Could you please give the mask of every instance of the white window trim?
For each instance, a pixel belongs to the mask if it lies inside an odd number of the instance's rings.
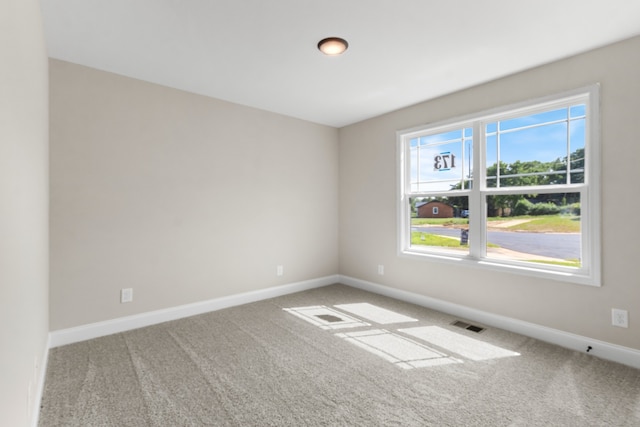
[[[601,237],[600,188],[601,173],[600,162],[600,84],[593,85],[545,97],[500,107],[439,122],[397,131],[397,164],[399,168],[397,176],[398,191],[397,208],[398,255],[408,258],[458,264],[459,265],[513,273],[585,285],[601,286]],[[480,171],[485,162],[484,152],[479,145],[484,135],[482,123],[500,116],[500,120],[507,119],[505,113],[510,112],[516,117],[526,114],[528,110],[543,108],[553,108],[554,104],[562,104],[587,97],[585,128],[585,185],[572,187],[570,192],[581,192],[581,209],[587,206],[586,214],[581,216],[581,248],[583,267],[578,270],[544,264],[539,265],[509,260],[497,260],[481,256],[486,244],[486,235],[482,226],[486,221],[486,208],[469,216],[469,241],[480,242],[470,247],[469,255],[449,254],[444,251],[432,252],[411,247],[411,218],[407,190],[410,179],[406,164],[407,148],[409,139],[428,131],[436,133],[473,126],[473,171]],[[443,195],[469,196],[469,206],[479,206],[486,194],[522,193],[522,188],[487,188],[483,179],[476,179],[472,190],[458,190],[454,193],[438,192]],[[567,192],[567,187],[544,186],[540,192]]]

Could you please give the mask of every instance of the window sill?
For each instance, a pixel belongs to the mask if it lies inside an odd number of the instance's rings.
[[[559,268],[548,268],[542,269],[536,266],[538,264],[510,261],[498,261],[494,259],[486,258],[475,258],[470,255],[462,255],[435,253],[422,251],[413,249],[406,249],[399,252],[400,257],[424,261],[429,261],[459,265],[460,266],[520,275],[564,282],[582,285],[594,286],[598,287],[601,286],[600,278],[594,275],[579,269]]]

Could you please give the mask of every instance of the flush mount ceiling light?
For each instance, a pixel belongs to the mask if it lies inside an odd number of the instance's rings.
[[[346,51],[348,47],[348,42],[342,38],[334,37],[330,37],[319,41],[317,46],[320,51],[326,55],[333,56],[339,55]]]

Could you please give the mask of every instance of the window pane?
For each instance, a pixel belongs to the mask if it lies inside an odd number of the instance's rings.
[[[468,188],[468,179],[472,172],[471,166],[472,162],[472,140],[471,127],[447,132],[422,136],[411,140],[409,149],[410,175],[410,185],[411,191],[416,192],[448,191],[454,189]]]
[[[584,182],[585,113],[586,109],[584,104],[486,124],[485,148],[486,152],[486,183],[488,187],[518,187],[536,185],[557,185]]]
[[[539,113],[507,120],[500,122],[499,127],[501,131],[535,125],[543,124],[560,120],[567,120],[567,108],[563,108],[555,110]]]
[[[581,222],[580,193],[546,193],[531,197],[523,195],[501,195],[487,196],[487,211],[488,219],[486,228],[487,240],[487,258],[494,258],[581,268]]]
[[[566,122],[562,122],[538,127],[512,131],[500,135],[500,159],[506,163],[523,162],[550,162],[566,156],[567,146],[567,126]]]
[[[584,183],[584,169],[585,165],[584,161],[585,155],[585,119],[579,119],[571,122],[570,125],[570,145],[571,149],[570,160],[570,183]]]
[[[468,219],[469,213],[468,196],[460,197],[422,197],[410,199],[412,216],[411,221],[411,247],[460,254],[468,254]]]
[[[580,105],[572,106],[570,110],[570,116],[571,118],[584,117],[586,114],[586,106],[583,104]]]
[[[417,191],[418,189],[417,185],[418,179],[417,180],[418,175],[418,171],[417,164],[418,156],[417,139],[414,139],[409,142],[411,143],[410,148],[410,152],[409,156],[410,158],[409,162],[410,166],[410,177],[411,191]]]
[[[497,187],[497,170],[498,154],[497,135],[493,134],[486,137],[485,145],[486,159],[486,181],[488,187]],[[494,129],[497,124],[493,123]]]
[[[464,158],[462,164],[463,164],[463,168],[462,172],[463,174],[462,189],[468,189],[472,188],[473,184],[473,137],[471,128],[465,128],[465,137],[463,143],[463,149],[464,151],[463,156]]]

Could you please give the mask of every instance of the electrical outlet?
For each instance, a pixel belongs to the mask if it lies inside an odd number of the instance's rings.
[[[384,275],[384,265],[378,265],[377,270],[379,275]]]
[[[277,265],[277,267],[276,272],[277,276],[283,276],[284,272],[284,268],[283,265]]]
[[[612,325],[615,326],[626,328],[628,328],[628,314],[627,310],[613,308],[612,311]]]
[[[131,288],[123,288],[125,289],[121,289],[121,303],[125,303],[132,302],[133,298],[133,289]]]

